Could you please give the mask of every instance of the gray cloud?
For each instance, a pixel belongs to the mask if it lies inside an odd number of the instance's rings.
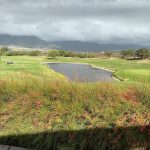
[[[138,43],[149,44],[150,36],[150,21],[149,17],[150,11],[150,0],[125,0],[127,1],[119,0],[35,0],[0,0],[0,33],[6,33],[16,35],[35,35],[47,40],[73,40],[90,41],[94,41],[106,43]]]

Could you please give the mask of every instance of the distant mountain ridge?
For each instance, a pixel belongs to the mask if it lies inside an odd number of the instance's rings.
[[[0,45],[6,45],[8,46],[12,45],[17,46],[28,47],[32,48],[33,47],[40,47],[42,46],[43,48],[43,45],[47,45],[47,42],[35,36],[16,36],[5,34],[0,34]]]
[[[109,50],[118,50],[130,48],[135,48],[133,49],[141,48],[141,46],[137,45],[127,45],[107,44],[102,44],[94,42],[90,42],[72,41],[56,41],[50,42],[43,40],[38,37],[34,36],[19,36],[21,35],[16,36],[7,34],[0,34],[0,45],[7,46],[27,47],[30,48],[45,48],[56,49],[69,50],[82,52],[86,51],[91,52],[95,52]]]
[[[130,45],[132,44],[125,45],[109,44],[102,44],[94,42],[89,42],[73,41],[57,41],[52,43],[55,45],[59,45],[62,48],[66,50],[84,51],[88,51],[95,52],[102,51],[113,50],[117,50],[115,51],[129,48],[138,49],[136,48],[140,48],[143,46],[137,45]]]

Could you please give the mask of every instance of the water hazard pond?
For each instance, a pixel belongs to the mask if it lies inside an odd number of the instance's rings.
[[[112,72],[96,68],[92,67],[91,65],[83,64],[64,63],[48,63],[48,67],[51,69],[64,75],[70,80],[72,81],[89,82],[107,81],[113,81],[112,74]]]

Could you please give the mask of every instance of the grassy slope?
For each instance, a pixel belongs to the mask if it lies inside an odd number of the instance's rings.
[[[0,114],[0,143],[24,147],[33,148],[37,147],[39,149],[51,149],[55,148],[63,149],[64,145],[68,149],[88,149],[87,148],[92,149],[94,145],[100,144],[101,149],[121,149],[125,147],[129,147],[148,146],[149,137],[148,132],[149,128],[144,127],[149,125],[150,119],[149,107],[150,85],[143,84],[141,89],[141,85],[128,85],[124,86],[116,83],[86,84],[50,81],[46,79],[40,80],[34,78],[29,80],[25,78],[19,78],[18,80],[2,81],[0,83],[0,99],[1,97]],[[41,132],[46,132],[46,135],[45,135]],[[34,136],[33,133],[39,133]],[[136,127],[133,131],[132,127]],[[98,128],[98,132],[94,130]],[[64,130],[64,133],[59,132]],[[98,147],[93,148],[98,150]],[[21,135],[25,135],[22,138]]]
[[[150,87],[149,83],[135,83],[133,84],[124,82],[112,83],[83,84],[75,83],[69,83],[64,81],[50,81],[48,77],[54,78],[55,77],[60,77],[60,75],[48,69],[45,65],[40,64],[47,61],[72,62],[77,62],[90,63],[101,67],[105,67],[113,69],[118,69],[119,76],[123,77],[121,72],[121,68],[128,70],[124,76],[132,81],[136,81],[131,76],[138,76],[141,82],[143,77],[147,79],[147,75],[142,74],[142,78],[138,75],[140,71],[138,70],[147,70],[148,75],[149,73],[148,63],[128,62],[124,60],[100,60],[90,59],[68,58],[59,58],[56,60],[49,60],[39,57],[21,57],[5,57],[4,60],[13,60],[16,64],[10,65],[0,64],[1,73],[0,74],[1,78],[0,83],[0,137],[3,136],[18,135],[12,141],[8,138],[1,142],[26,147],[33,148],[38,145],[38,149],[44,149],[40,146],[47,146],[52,149],[56,141],[58,147],[59,146],[75,149],[84,148],[91,143],[91,149],[97,141],[102,144],[103,149],[123,147],[123,144],[131,146],[138,146],[143,139],[146,143],[147,135],[147,129],[142,129],[131,132],[131,126],[142,126],[149,125],[150,119],[149,107],[150,105]],[[77,130],[80,137],[82,136],[81,129],[87,130],[89,136],[83,135],[84,137],[75,139],[73,134],[65,136],[66,135],[58,133],[54,136],[51,135],[52,132],[62,130],[72,131]],[[113,125],[115,125],[114,131],[104,133],[100,131],[99,133],[91,137],[91,139],[86,139],[95,131],[88,131],[92,129],[112,128]],[[15,75],[19,73],[21,75],[16,78],[9,80],[3,80],[5,74],[6,78],[13,74]],[[22,139],[19,135],[24,134],[31,134],[39,132],[39,134],[34,137],[30,135]],[[128,130],[121,129],[117,134],[115,129],[118,127],[129,127]],[[130,75],[129,72],[130,68],[135,68],[139,71],[133,71]],[[49,134],[45,136],[40,133],[44,131]],[[114,142],[110,144],[110,141],[116,141]],[[61,141],[57,139],[61,137]],[[43,141],[39,145],[39,141]],[[30,140],[25,139],[28,137]],[[108,135],[110,139],[107,139]],[[55,139],[55,142],[51,142]]]

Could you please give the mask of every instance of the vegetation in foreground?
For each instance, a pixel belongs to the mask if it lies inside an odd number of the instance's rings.
[[[127,84],[125,85],[121,83],[101,83],[93,84],[73,83],[61,81],[53,81],[43,78],[43,80],[32,77],[25,76],[17,79],[3,80],[0,81],[0,99],[1,97],[0,114],[0,143],[30,148],[43,149],[118,149],[140,147],[149,149],[149,121],[150,115],[149,111],[150,101],[149,102],[150,94],[150,84]]]

